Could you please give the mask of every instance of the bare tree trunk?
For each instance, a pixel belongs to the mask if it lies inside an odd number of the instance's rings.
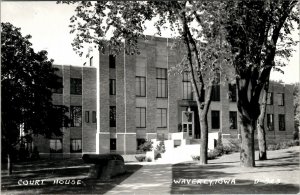
[[[259,160],[267,160],[267,154],[266,139],[266,135],[264,126],[264,122],[266,110],[267,96],[269,83],[268,82],[265,84],[264,91],[260,108],[260,114],[257,121],[257,136],[259,148]]]
[[[240,124],[241,130],[241,149],[240,154],[241,166],[244,167],[254,167],[255,165],[255,159],[254,140],[254,126],[255,124],[253,122],[248,120],[241,116],[241,115],[239,112],[241,120]]]
[[[208,143],[208,127],[207,118],[207,114],[202,113],[200,114],[199,115],[200,120],[201,136],[200,153],[200,164],[207,164],[207,159],[208,151],[207,153]]]

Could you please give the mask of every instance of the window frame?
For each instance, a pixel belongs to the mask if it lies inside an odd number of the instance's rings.
[[[60,76],[58,76],[57,81],[58,83],[62,85],[62,87],[60,87],[56,89],[53,88],[52,91],[52,93],[59,94],[63,94],[63,78]]]
[[[70,115],[71,125],[69,126],[74,127],[82,127],[82,106],[70,106]],[[73,114],[74,108],[80,108],[80,123],[79,125],[75,125],[75,117],[77,113],[75,114],[74,112]]]
[[[147,118],[146,107],[136,107],[136,114],[138,114],[137,110],[139,110],[139,120],[140,118],[138,125],[136,122],[136,128],[146,128],[147,124],[146,126],[147,121],[146,123]],[[142,120],[141,121],[142,117],[142,110],[144,110],[144,114],[145,118],[144,119],[145,123],[143,127]],[[137,118],[136,121],[137,123]]]
[[[192,84],[189,78],[190,76],[189,77],[189,72],[183,72],[182,83],[182,99],[185,100],[193,100],[193,93]],[[187,91],[187,93],[184,92]]]
[[[116,79],[109,79],[109,94],[112,95],[116,95]]]
[[[157,88],[157,98],[168,98],[168,81],[167,68],[156,68],[156,72]],[[162,90],[159,90],[159,86],[161,86],[160,89]],[[162,86],[164,85],[164,88]],[[163,90],[164,89],[165,89],[165,91]]]
[[[116,127],[116,106],[110,106],[109,113],[109,127]]]
[[[286,131],[286,127],[285,114],[278,114],[278,124],[279,126],[278,127],[279,131]],[[282,126],[283,124],[283,129],[281,128]],[[282,119],[284,120],[281,120]]]
[[[82,153],[82,139],[80,138],[72,138],[74,139],[70,139],[70,153]],[[80,149],[78,150],[73,150],[73,143],[72,142],[75,141],[80,141]],[[76,143],[75,144],[76,146]]]
[[[146,77],[142,76],[136,76],[136,82],[135,80],[136,84],[135,88],[136,90],[136,97],[146,97]],[[142,85],[143,82],[141,81],[144,80],[144,85]],[[144,91],[143,89],[144,86]]]
[[[167,128],[168,124],[167,125],[167,120],[168,116],[167,118],[168,113],[167,112],[167,108],[157,108],[156,115],[157,113],[157,119],[160,118],[158,122],[157,120],[157,124],[160,125],[156,127],[158,128]],[[163,118],[163,111],[165,111],[165,118]],[[163,121],[165,121],[165,126],[163,126]]]
[[[237,91],[236,84],[230,84],[229,82],[228,86],[229,98],[230,102],[236,102],[237,100]]]
[[[266,118],[267,118],[266,122],[267,120],[267,126],[266,126],[269,131],[274,131],[275,126],[274,123],[274,114],[269,113],[268,112]],[[270,115],[271,117],[271,121],[272,119],[271,123],[272,121],[271,125],[269,125],[270,123]],[[271,128],[268,127],[272,126],[271,127]]]
[[[109,68],[115,69],[116,67],[116,56],[112,55],[109,55]]]
[[[278,106],[285,106],[285,97],[284,93],[277,93],[277,96]]]
[[[229,111],[229,125],[231,122],[231,117],[234,116],[235,118],[235,120],[233,122],[233,127],[232,129],[231,124],[229,128],[233,130],[237,130],[237,125],[238,127],[237,122],[237,111]]]
[[[211,129],[220,129],[220,111],[218,110],[211,110]],[[218,113],[218,123],[215,123],[213,119],[215,118],[213,117],[217,117],[212,113]],[[215,124],[218,124],[216,127]]]
[[[50,153],[63,153],[63,140],[60,138],[52,138],[50,139],[49,140],[49,147]],[[51,147],[51,141],[55,141],[55,149],[54,151]],[[57,141],[60,141],[60,144],[61,148],[59,149],[57,149]]]
[[[269,105],[273,105],[273,92],[269,92],[267,93],[267,97],[266,104]]]
[[[73,95],[82,95],[82,79],[80,78],[70,78],[70,94]]]

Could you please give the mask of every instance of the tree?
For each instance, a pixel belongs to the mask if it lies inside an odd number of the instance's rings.
[[[261,1],[239,0],[237,1],[227,1],[224,9],[227,15],[224,22],[227,32],[226,37],[231,46],[231,50],[233,55],[233,65],[235,69],[238,92],[238,102],[237,104],[240,118],[241,136],[242,140],[241,147],[241,166],[251,167],[255,166],[254,149],[254,136],[255,122],[260,114],[260,107],[259,102],[260,94],[263,88],[268,81],[271,69],[279,70],[274,61],[276,55],[286,56],[290,53],[278,52],[278,42],[286,37],[289,41],[284,44],[294,44],[293,40],[289,39],[285,35],[290,33],[293,26],[291,23],[292,19],[300,23],[296,13],[293,9],[297,3],[297,0],[273,1]]]
[[[300,85],[299,83],[295,83],[294,86],[293,97],[294,95],[294,113],[295,119],[294,124],[295,128],[294,139],[299,139],[299,134],[300,118]]]
[[[52,67],[53,60],[48,60],[46,51],[42,51],[35,53],[31,46],[29,39],[32,37],[29,35],[23,37],[19,28],[14,27],[11,23],[1,23],[1,67],[2,103],[2,119],[1,124],[2,134],[2,155],[7,155],[9,163],[11,160],[11,156],[15,154],[15,149],[17,145],[24,141],[31,141],[31,135],[35,135],[39,134],[47,137],[63,135],[60,129],[63,121],[68,122],[68,117],[64,116],[68,109],[65,107],[58,107],[53,105],[51,99],[52,93],[51,89],[57,89],[63,86],[57,81],[58,77],[55,73],[56,69]],[[12,170],[11,164],[9,164],[9,174]]]
[[[71,26],[71,33],[77,34],[72,44],[74,49],[81,55],[83,54],[84,43],[93,44],[97,47],[104,53],[106,48],[110,48],[110,54],[117,55],[123,48],[124,41],[126,54],[139,54],[139,49],[137,43],[139,39],[147,39],[143,33],[146,27],[145,24],[148,21],[156,21],[154,24],[160,35],[162,29],[168,28],[178,33],[178,36],[174,39],[177,44],[185,47],[183,54],[183,58],[179,66],[181,72],[189,72],[191,81],[197,104],[201,129],[201,145],[200,162],[207,165],[208,132],[207,115],[211,101],[212,88],[219,79],[219,73],[228,69],[222,69],[222,63],[229,61],[228,55],[230,51],[228,45],[223,44],[221,26],[218,22],[218,17],[211,17],[211,13],[216,14],[218,13],[213,11],[217,3],[212,6],[206,5],[206,9],[212,11],[203,13],[197,8],[201,8],[202,4],[198,2],[178,1],[169,1],[159,2],[151,1],[147,2],[131,1],[112,1],[104,2],[101,1],[97,2],[82,2],[78,3],[74,15],[70,18]],[[198,28],[193,28],[193,23],[196,23]]]

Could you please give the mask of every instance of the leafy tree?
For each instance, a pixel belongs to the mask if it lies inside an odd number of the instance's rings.
[[[183,47],[185,48],[181,54],[183,57],[181,63],[177,66],[180,73],[185,72],[189,72],[194,93],[198,108],[201,131],[201,149],[200,160],[203,165],[207,163],[208,134],[207,115],[211,101],[211,97],[212,87],[219,82],[220,77],[220,73],[228,70],[221,64],[228,64],[230,51],[228,44],[223,44],[225,39],[222,35],[222,30],[217,17],[212,17],[212,14],[219,14],[213,11],[217,3],[212,4],[212,6],[206,5],[206,8],[212,11],[202,13],[196,9],[201,8],[202,4],[198,2],[178,1],[151,2],[139,1],[100,1],[98,2],[79,2],[75,10],[75,14],[70,18],[71,26],[71,33],[75,33],[76,37],[72,44],[75,51],[82,55],[85,43],[92,44],[104,53],[106,48],[110,48],[110,53],[116,55],[123,49],[124,39],[125,41],[125,52],[128,54],[139,54],[139,49],[137,43],[139,39],[146,39],[144,33],[145,27],[147,21],[155,21],[154,25],[160,34],[162,30],[167,28],[177,32],[178,36],[174,38],[174,47]],[[193,28],[193,23],[196,23],[198,28]],[[223,78],[225,74],[221,74]]]
[[[262,1],[238,0],[236,1],[227,1],[224,10],[227,15],[224,22],[227,32],[226,37],[231,46],[231,50],[233,55],[233,65],[235,69],[238,92],[238,102],[237,104],[240,118],[241,136],[242,140],[241,147],[241,166],[251,167],[255,166],[254,149],[254,136],[255,122],[258,118],[260,114],[260,107],[259,102],[260,94],[263,88],[268,81],[271,69],[281,70],[275,66],[275,55],[286,56],[291,55],[287,52],[278,50],[279,42],[287,38],[286,45],[293,44],[294,40],[285,36],[290,33],[293,28],[292,20],[299,22],[298,16],[293,9],[298,2],[294,0]]]
[[[67,112],[67,107],[61,107],[53,106],[51,97],[52,95],[52,89],[57,89],[62,87],[58,81],[58,77],[55,73],[56,69],[52,67],[53,60],[48,60],[46,51],[35,52],[31,47],[30,39],[30,35],[23,37],[20,32],[20,28],[15,27],[9,23],[1,23],[1,75],[2,97],[2,118],[1,122],[2,136],[2,155],[8,155],[8,161],[11,162],[11,156],[15,154],[15,149],[17,145],[24,141],[31,141],[31,135],[35,135],[40,134],[50,138],[53,135],[62,135],[61,128],[63,121],[68,122],[68,118],[63,114]],[[9,174],[13,170],[10,163],[9,168]]]

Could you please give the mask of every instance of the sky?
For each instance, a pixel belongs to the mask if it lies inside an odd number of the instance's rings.
[[[58,4],[54,1],[45,2],[47,1],[34,2],[32,1],[23,2],[17,1],[18,2],[7,1],[5,2],[1,1],[1,22],[10,22],[15,26],[21,28],[21,32],[23,36],[30,34],[32,37],[30,40],[35,51],[46,50],[48,53],[48,58],[52,58],[54,60],[54,64],[63,65],[69,65],[80,66],[86,61],[85,57],[79,57],[73,50],[71,45],[74,35],[70,34],[69,22],[69,18],[74,14],[75,5]],[[289,61],[288,66],[283,68],[284,74],[273,71],[271,73],[271,80],[281,80],[286,83],[292,83],[299,82],[300,75],[299,44],[295,47],[295,51]],[[299,40],[299,32],[295,31],[292,35],[295,40]],[[153,35],[155,32],[150,28],[145,34]],[[168,31],[162,35],[164,36],[168,36]]]

